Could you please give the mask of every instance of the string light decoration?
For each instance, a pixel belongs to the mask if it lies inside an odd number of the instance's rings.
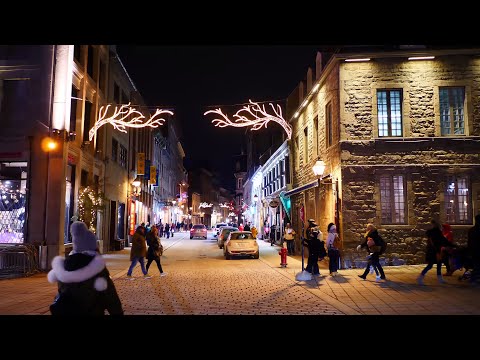
[[[102,195],[97,193],[92,187],[88,186],[80,190],[79,197],[79,201],[78,220],[85,222],[91,231],[96,232],[95,222],[96,218],[97,211],[103,207]]]
[[[222,203],[218,205],[222,208],[230,208],[230,205],[227,203]]]
[[[111,105],[102,106],[99,111],[99,116],[97,121],[89,132],[89,140],[91,141],[100,127],[108,123],[109,123],[117,130],[127,134],[126,127],[135,128],[140,128],[147,127],[156,128],[164,123],[165,119],[158,116],[165,114],[173,115],[172,111],[160,109],[156,109],[156,111],[146,122],[142,121],[147,118],[139,111],[132,107],[130,107],[130,103],[119,106],[121,107],[115,106],[113,115],[107,117],[107,113]],[[125,121],[131,116],[132,116],[131,120]]]
[[[222,112],[220,108],[214,110],[210,110],[204,113],[204,115],[212,113],[221,116],[221,118],[217,118],[211,121],[217,126],[222,128],[227,126],[238,127],[245,127],[252,126],[251,130],[258,130],[265,126],[271,121],[278,123],[285,131],[289,140],[291,139],[292,131],[291,125],[287,123],[283,117],[280,105],[274,106],[271,102],[269,104],[273,110],[274,115],[268,113],[264,105],[260,105],[259,103],[249,100],[250,104],[245,106],[233,115],[235,119],[232,121]],[[253,119],[249,119],[248,116],[253,116]]]
[[[199,204],[199,208],[208,208],[213,206],[213,205],[211,202],[210,204],[205,202],[203,202]]]

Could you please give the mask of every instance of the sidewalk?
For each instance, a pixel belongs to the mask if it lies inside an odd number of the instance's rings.
[[[286,269],[280,266],[279,246],[270,247],[270,243],[259,240],[260,252],[260,258],[285,276],[289,278],[346,314],[407,315],[457,315],[480,314],[480,285],[457,280],[464,271],[456,271],[452,277],[443,277],[447,284],[439,284],[436,275],[436,268],[429,271],[425,278],[426,287],[417,285],[416,279],[426,264],[416,265],[386,266],[384,268],[387,280],[376,281],[374,274],[368,275],[366,281],[357,276],[363,273],[364,268],[339,270],[337,277],[330,277],[328,269],[328,259],[319,262],[321,276],[309,281],[299,282],[295,280],[295,274],[301,271],[301,256],[288,256]]]

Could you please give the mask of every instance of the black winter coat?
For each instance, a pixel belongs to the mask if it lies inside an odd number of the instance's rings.
[[[437,254],[441,254],[441,247],[449,247],[450,245],[449,241],[444,237],[440,229],[435,227],[426,231],[427,242],[425,262],[430,263],[437,263]]]
[[[158,237],[152,235],[148,238],[148,243],[149,245],[147,253],[147,259],[151,260],[149,259],[155,260],[155,259],[160,257],[160,243]]]
[[[364,240],[361,245],[361,248],[365,248],[369,251],[367,243],[369,237],[373,239],[375,243],[375,246],[380,247],[381,251],[375,251],[381,254],[385,249],[385,243],[384,241],[379,234],[377,230],[378,229],[374,229],[369,232],[368,233],[365,237]]]
[[[110,277],[103,257],[99,254],[94,256],[78,253],[70,256],[66,259],[59,256],[55,257],[52,262],[52,269],[48,274],[48,281],[52,283],[58,282],[58,296],[66,300],[68,311],[68,315],[103,315],[106,309],[110,315],[123,315],[123,311],[121,303],[113,282]]]

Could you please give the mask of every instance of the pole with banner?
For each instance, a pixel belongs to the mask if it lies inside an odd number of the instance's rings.
[[[137,156],[137,175],[144,175],[145,173],[145,153],[138,153]]]

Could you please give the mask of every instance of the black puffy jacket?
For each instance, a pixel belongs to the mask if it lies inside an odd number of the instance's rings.
[[[103,315],[106,309],[110,315],[123,315],[123,311],[121,303],[113,282],[106,267],[105,261],[101,255],[92,256],[80,253],[69,255],[67,259],[59,256],[55,257],[52,262],[52,269],[48,274],[48,279],[50,283],[58,282],[58,297],[62,299],[62,309],[65,309],[63,315]],[[51,311],[53,315],[55,304]]]

